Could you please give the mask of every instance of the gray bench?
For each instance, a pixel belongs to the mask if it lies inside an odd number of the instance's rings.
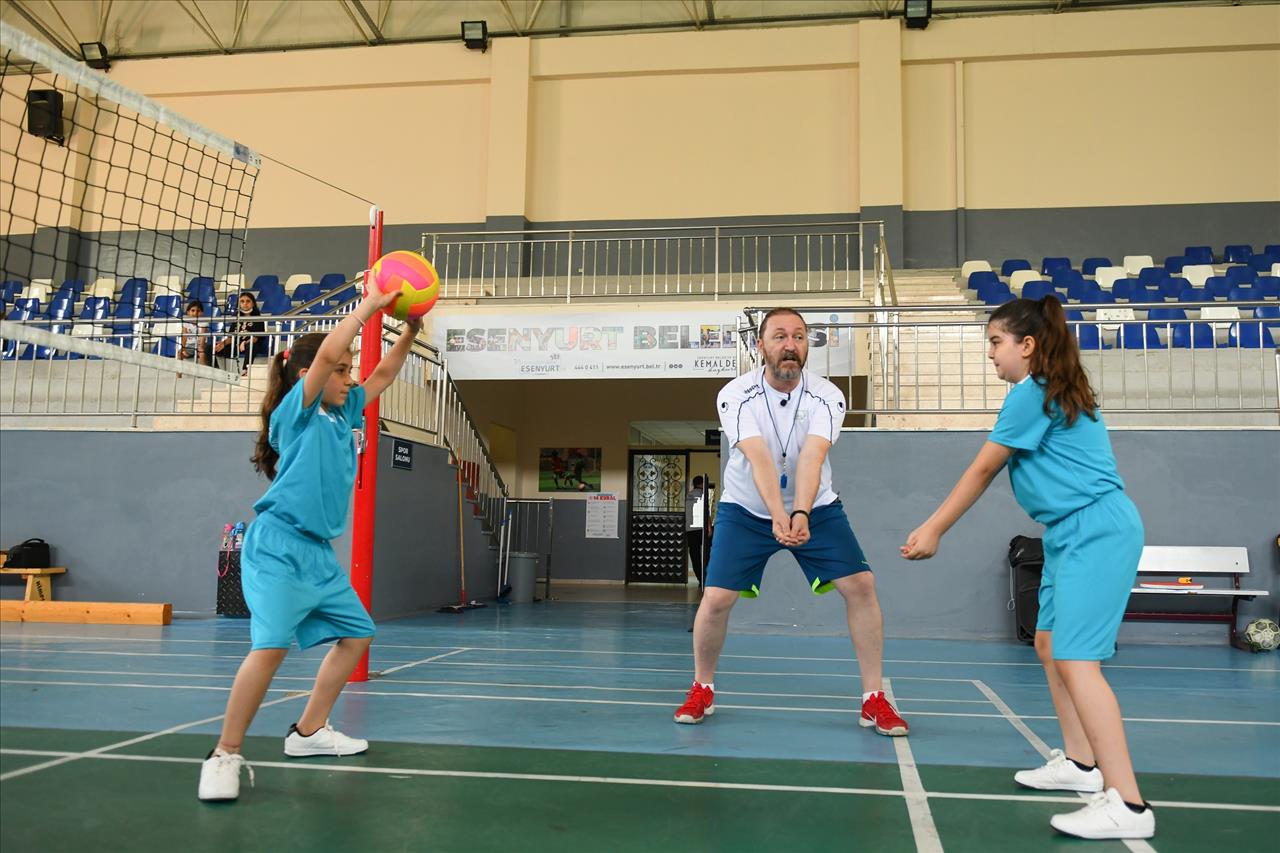
[[[1228,641],[1235,647],[1246,648],[1237,636],[1236,625],[1239,600],[1269,595],[1269,590],[1242,588],[1241,577],[1250,574],[1247,548],[1241,547],[1199,546],[1145,546],[1138,566],[1138,582],[1167,581],[1172,577],[1190,577],[1197,583],[1205,583],[1205,589],[1147,589],[1136,585],[1131,592],[1124,619],[1142,621],[1183,621],[1228,623]],[[1208,581],[1223,581],[1227,584],[1210,587]]]

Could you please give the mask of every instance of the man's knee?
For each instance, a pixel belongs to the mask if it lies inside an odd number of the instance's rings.
[[[705,609],[710,615],[719,615],[727,613],[732,608],[739,598],[739,592],[720,587],[705,587],[703,593],[700,609]]]
[[[1034,640],[1034,645],[1037,655],[1041,662],[1047,665],[1053,665],[1052,648],[1052,632],[1037,630]]]
[[[874,600],[876,596],[874,576],[871,571],[863,571],[837,579],[833,582],[836,588],[849,603],[859,603]]]

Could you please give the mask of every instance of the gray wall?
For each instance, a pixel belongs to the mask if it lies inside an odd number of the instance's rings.
[[[1007,548],[1013,535],[1040,536],[1042,529],[1015,504],[1005,472],[943,540],[938,556],[925,562],[904,562],[896,552],[910,531],[935,510],[985,441],[987,433],[964,431],[910,432],[851,430],[843,434],[831,453],[834,481],[876,576],[888,637],[1011,638],[1014,619],[1004,606],[1009,598]],[[1274,538],[1280,531],[1280,430],[1112,430],[1111,437],[1122,477],[1145,522],[1147,544],[1247,546],[1252,570],[1248,586],[1270,590],[1272,596],[1241,604],[1242,624],[1251,617],[1276,614],[1280,599],[1280,560]],[[767,566],[762,598],[736,605],[732,616],[735,630],[845,633],[843,604],[836,593],[814,599],[792,557],[779,553]],[[1124,623],[1120,640],[1181,639],[1226,642],[1224,625],[1186,623]]]
[[[552,580],[600,580],[621,581],[625,580],[628,502],[620,499],[618,511],[618,539],[586,539],[585,534],[586,500],[553,499],[553,523]]]
[[[54,546],[54,561],[69,571],[54,580],[54,598],[80,601],[171,602],[177,612],[212,613],[215,607],[217,550],[224,523],[252,519],[252,506],[268,485],[248,464],[255,435],[241,432],[0,431],[0,548],[34,537],[44,538]],[[383,435],[380,446],[379,498],[375,537],[373,614],[379,619],[458,601],[457,482],[442,450],[417,445],[412,472],[390,469],[391,439]],[[496,559],[467,504],[465,509],[468,598],[493,599],[496,589]],[[340,564],[349,567],[351,543],[349,530],[333,543]],[[0,597],[21,599],[23,584],[7,579],[0,587]]]

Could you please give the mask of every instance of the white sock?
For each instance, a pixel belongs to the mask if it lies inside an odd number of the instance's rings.
[[[862,700],[864,703],[877,693],[881,693],[884,691],[870,691],[862,694]]]
[[[700,683],[695,680],[694,684],[700,684],[700,686],[704,687],[713,691],[713,693],[715,688],[714,686],[714,682],[706,683]]]

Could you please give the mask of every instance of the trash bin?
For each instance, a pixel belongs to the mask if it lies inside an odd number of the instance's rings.
[[[512,589],[508,600],[517,603],[528,603],[533,601],[536,585],[539,554],[532,552],[510,552],[508,562],[508,583]]]

